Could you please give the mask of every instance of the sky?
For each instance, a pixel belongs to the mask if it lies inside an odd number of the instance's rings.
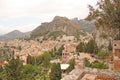
[[[23,32],[25,32],[30,31],[34,29],[42,23],[45,22],[49,22],[56,16],[61,16],[66,17],[70,19],[77,17],[80,19],[84,19],[89,13],[88,5],[90,5],[95,6],[98,0],[0,0],[0,35],[10,32],[14,30],[19,30]]]

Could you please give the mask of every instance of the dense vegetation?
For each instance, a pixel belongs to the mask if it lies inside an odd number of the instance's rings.
[[[75,60],[73,59],[71,59],[69,63],[70,65],[67,70],[68,73],[72,71],[75,67]]]
[[[61,80],[61,76],[62,78],[61,73],[61,68],[59,63],[55,64],[57,63],[53,63],[51,68],[50,79],[51,80]]]
[[[8,80],[22,80],[23,77],[21,76],[23,75],[22,70],[23,66],[21,60],[20,62],[19,58],[16,58],[15,60],[14,56],[9,62],[9,64],[6,64],[4,68],[6,68],[3,70],[5,70],[4,74],[5,72],[5,78]]]
[[[93,40],[91,40],[87,43],[81,42],[77,45],[76,50],[76,52],[81,52],[93,54],[95,56],[99,58],[104,59],[111,53],[112,49],[112,45],[113,44],[109,43],[108,50],[106,51],[101,49],[103,48],[98,48],[98,47],[95,41]]]
[[[51,57],[49,53],[48,52],[44,52],[43,54],[37,57],[33,57],[29,55],[28,58],[27,63],[28,64],[24,65],[23,64],[19,58],[20,57],[15,58],[13,57],[10,59],[8,61],[9,64],[6,64],[4,67],[4,69],[0,68],[0,78],[2,79],[4,78],[8,80],[34,80],[38,79],[42,80],[44,79],[48,79],[48,73],[50,69],[50,61]]]
[[[1,66],[0,69],[0,80],[2,79],[13,80],[34,80],[38,79],[43,80],[60,80],[61,78],[61,68],[59,62],[58,64],[54,63],[56,64],[51,64],[50,61],[52,59],[51,57],[54,56],[53,59],[54,57],[56,58],[60,58],[61,54],[62,56],[62,51],[64,48],[62,45],[59,49],[58,47],[58,50],[54,50],[57,52],[54,55],[48,52],[45,52],[39,56],[35,57],[34,57],[30,55],[28,55],[27,62],[26,66],[25,64],[24,66],[22,62],[19,58],[18,56],[17,58],[11,57],[8,61],[9,64],[7,64],[4,66],[4,70]],[[74,61],[70,61],[70,64],[71,66],[69,70],[70,70],[74,67],[72,67],[74,63],[72,62]],[[55,57],[56,55],[57,57]]]
[[[61,59],[62,55],[62,51],[64,50],[64,45],[60,46],[58,49],[55,47],[48,53],[50,53],[52,58],[55,59],[59,59],[57,58]]]
[[[98,57],[103,59],[107,57],[110,53],[111,52],[107,51],[100,50],[97,54]]]
[[[95,41],[94,40],[90,40],[88,43],[80,42],[76,48],[76,51],[79,52],[84,52],[87,53],[85,52],[89,53],[94,54],[92,53],[97,54],[98,52],[98,47]]]
[[[93,68],[104,69],[108,69],[109,68],[108,65],[103,62],[95,61],[91,63],[86,59],[85,60],[85,66],[88,67]]]

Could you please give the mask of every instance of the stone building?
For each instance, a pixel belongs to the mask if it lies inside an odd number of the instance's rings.
[[[115,40],[113,43],[113,69],[116,71],[120,71],[120,40]]]

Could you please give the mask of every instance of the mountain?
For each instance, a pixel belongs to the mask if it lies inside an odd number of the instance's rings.
[[[43,23],[35,29],[33,31],[25,33],[21,32],[17,30],[15,30],[11,32],[4,35],[0,36],[0,41],[13,40],[11,39],[22,38],[27,38],[29,37],[34,38],[43,36],[48,38],[46,39],[53,37],[51,38],[56,38],[64,34],[70,36],[74,36],[78,38],[79,38],[80,33],[82,35],[84,35],[84,33],[80,31],[82,30],[86,32],[92,32],[94,29],[94,23],[92,20],[91,22],[84,20],[78,20],[78,18],[75,18],[71,20],[65,17],[56,16],[51,22],[47,22]]]
[[[75,22],[72,21],[65,17],[56,16],[52,21],[48,23],[48,22],[43,23],[35,29],[32,31],[31,36],[33,38],[47,35],[48,36],[55,36],[56,37],[63,34],[70,35],[75,35],[78,30],[80,30],[80,25],[75,23]]]
[[[80,25],[81,30],[85,31],[86,32],[92,32],[94,29],[95,25],[93,24],[96,22],[92,21],[87,21],[83,19],[79,20],[77,19],[79,18],[75,18],[70,21],[72,21]]]
[[[8,33],[1,36],[0,37],[0,41],[5,41],[12,40],[18,38],[24,38],[25,36],[29,36],[30,34],[30,32],[25,32],[27,33],[20,32],[19,30],[15,30],[13,31]]]

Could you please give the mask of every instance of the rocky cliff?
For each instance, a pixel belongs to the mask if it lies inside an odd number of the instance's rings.
[[[63,34],[63,33],[67,35],[71,35],[69,36],[74,35],[75,35],[78,30],[80,30],[80,25],[75,23],[67,18],[66,17],[62,17],[56,16],[52,21],[48,23],[46,22],[47,23],[42,23],[42,24],[32,31],[31,36],[33,38],[40,36],[47,35],[48,35],[54,32],[57,34],[60,33],[58,34]]]

